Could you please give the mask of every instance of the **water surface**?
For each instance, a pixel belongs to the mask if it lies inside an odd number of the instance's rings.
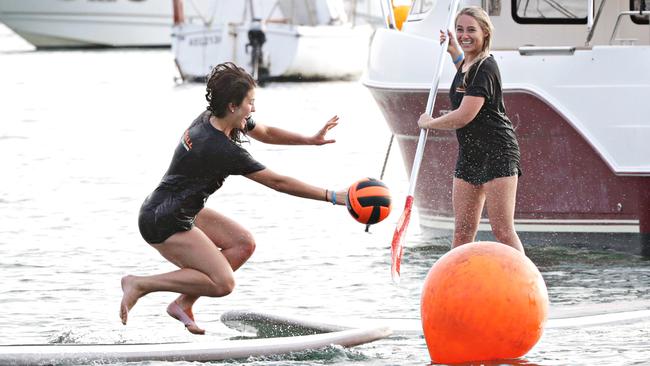
[[[305,316],[419,318],[420,288],[430,266],[448,250],[449,238],[421,232],[414,214],[408,233],[401,285],[392,285],[389,272],[389,246],[395,224],[403,206],[408,183],[399,150],[392,150],[384,179],[395,197],[392,215],[368,233],[339,206],[285,196],[240,177],[229,177],[223,188],[210,198],[206,205],[239,221],[253,232],[258,243],[255,255],[236,274],[236,292],[222,299],[202,298],[195,307],[197,322],[209,329],[207,337],[190,336],[179,323],[165,315],[165,305],[176,296],[169,293],[153,293],[138,301],[125,328],[119,321],[120,277],[126,274],[151,274],[175,269],[140,238],[136,222],[139,205],[162,177],[183,130],[205,106],[203,84],[178,85],[170,50],[126,50],[41,52],[15,48],[19,41],[5,31],[0,49],[0,157],[0,300],[0,337],[4,344],[35,343],[106,343],[206,341],[241,335],[219,323],[219,315],[231,309],[253,309]],[[390,134],[369,92],[357,81],[308,83],[271,83],[257,91],[257,121],[308,134],[314,133],[335,113],[342,119],[332,134],[337,144],[318,147],[272,146],[254,141],[244,146],[260,161],[272,169],[329,189],[340,189],[365,176],[379,177]],[[647,308],[650,301],[650,263],[637,256],[602,250],[573,248],[559,243],[537,247],[527,242],[529,256],[537,264],[547,284],[552,308],[579,314]],[[567,329],[549,329],[521,364],[550,365],[642,365],[649,359],[650,319],[623,323]],[[228,362],[249,365],[428,365],[429,359],[424,340],[417,336],[397,336],[348,350],[333,347],[327,350]]]

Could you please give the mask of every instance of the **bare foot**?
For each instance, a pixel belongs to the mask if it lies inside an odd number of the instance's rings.
[[[188,331],[194,334],[202,335],[205,334],[205,330],[198,327],[194,321],[194,316],[191,307],[184,309],[174,300],[167,308],[167,313],[172,317],[180,321],[184,324]]]
[[[121,278],[121,286],[123,291],[123,295],[120,306],[120,317],[123,325],[127,325],[128,313],[130,310],[136,303],[138,299],[142,296],[140,292],[136,290],[135,280],[135,276],[128,275]]]

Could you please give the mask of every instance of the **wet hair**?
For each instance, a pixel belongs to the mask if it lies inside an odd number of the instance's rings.
[[[490,56],[490,50],[492,42],[492,36],[494,33],[494,27],[486,11],[480,7],[474,6],[469,7],[466,7],[460,10],[456,16],[454,24],[457,24],[459,18],[463,15],[469,16],[476,20],[484,33],[483,46],[481,50],[477,56],[476,60],[470,69],[474,69],[474,76],[478,71],[478,69],[485,59]],[[467,78],[470,73],[468,70],[463,81],[463,85],[467,85]]]
[[[227,62],[215,66],[210,73],[206,86],[206,93],[205,97],[208,103],[208,109],[214,117],[221,118],[226,116],[228,109],[228,105],[231,103],[237,106],[241,105],[244,99],[251,90],[256,87],[256,81],[244,69],[231,62]],[[230,135],[230,139],[238,143],[242,141],[241,135],[246,132],[239,129],[233,129]]]

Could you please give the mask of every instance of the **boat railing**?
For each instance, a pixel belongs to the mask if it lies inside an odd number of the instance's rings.
[[[629,17],[636,15],[641,16],[650,15],[650,11],[644,10],[646,11],[624,11],[620,12],[617,18],[612,34],[610,38],[609,43],[611,45],[616,41],[623,41],[620,39],[615,38],[621,20],[623,16],[631,16]],[[649,25],[650,27],[650,23],[649,21]]]
[[[385,0],[380,3],[380,8],[382,12],[382,18],[384,19],[386,27],[389,29],[397,29],[394,11],[391,0]]]
[[[602,0],[596,15],[595,18],[590,15],[593,13],[593,7],[594,3],[593,0],[588,2],[589,7],[588,12],[588,28],[589,32],[585,44],[587,46],[589,46],[595,30],[603,10],[606,1]]]
[[[567,46],[547,47],[541,46],[523,46],[518,49],[520,55],[524,56],[543,55],[573,55],[577,47]]]

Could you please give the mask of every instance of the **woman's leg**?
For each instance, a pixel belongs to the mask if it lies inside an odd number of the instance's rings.
[[[452,243],[452,248],[474,241],[479,225],[485,199],[485,194],[482,186],[476,186],[463,180],[458,178],[453,178],[453,184],[452,197],[455,220],[454,235]]]
[[[195,227],[188,231],[176,233],[160,244],[151,245],[160,252],[162,256],[179,267],[179,270],[151,276],[125,276],[122,280],[123,296],[121,304],[120,315],[122,322],[126,324],[129,310],[133,307],[139,298],[151,292],[162,291],[176,292],[196,297],[202,296],[221,297],[229,294],[234,287],[233,271],[227,259],[203,231]]]
[[[235,221],[209,208],[204,208],[198,214],[195,221],[195,226],[202,230],[216,246],[220,248],[222,253],[228,261],[234,272],[248,260],[253,253],[255,248],[255,243],[252,234],[246,229]],[[198,296],[193,296],[185,294],[181,294],[174,302],[188,315],[190,319],[194,320],[192,309],[194,303],[198,300]],[[188,327],[191,332],[193,330]]]
[[[518,176],[497,178],[484,184],[486,195],[486,203],[489,219],[493,233],[497,241],[509,245],[518,250],[524,252],[523,246],[514,228],[514,217]]]
[[[235,271],[251,257],[255,249],[255,242],[251,233],[241,225],[235,221],[219,213],[212,209],[204,208],[199,213],[195,221],[195,225],[205,233],[215,245],[222,249],[221,253],[224,255],[230,264],[231,268]]]

